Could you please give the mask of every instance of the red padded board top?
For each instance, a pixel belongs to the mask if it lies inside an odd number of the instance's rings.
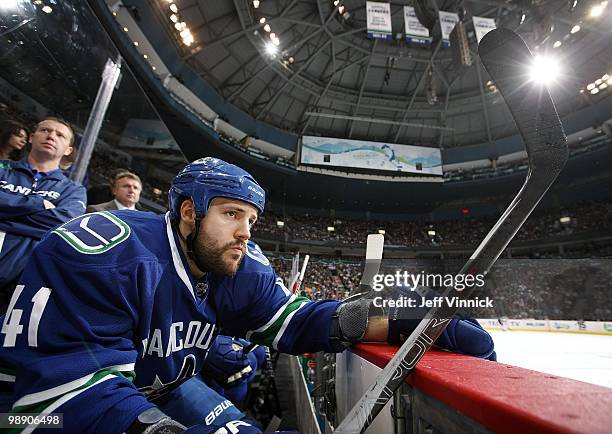
[[[430,350],[422,359],[406,381],[423,392],[453,408],[495,432],[503,433],[612,433],[612,389],[552,375],[503,364],[441,351]],[[384,344],[360,344],[352,347],[352,352],[380,367],[384,367],[396,352],[397,347]]]

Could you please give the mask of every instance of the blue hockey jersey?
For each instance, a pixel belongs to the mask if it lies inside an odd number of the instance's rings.
[[[72,218],[84,213],[86,204],[86,191],[84,187],[75,183],[66,177],[59,169],[38,177],[25,160],[15,161],[1,160],[0,165],[0,287],[15,279],[23,269],[32,250],[47,231],[62,224]],[[43,202],[45,199],[56,206],[51,209],[45,209]]]
[[[15,377],[13,410],[38,413],[59,412],[64,413],[64,431],[69,432],[123,432],[142,411],[154,405],[155,399],[199,371],[207,350],[219,326],[231,334],[293,354],[309,351],[332,351],[328,338],[330,321],[340,302],[332,301],[313,302],[290,293],[276,276],[257,244],[250,242],[238,271],[233,277],[208,275],[198,282],[191,275],[170,218],[132,210],[88,214],[74,219],[46,235],[32,255],[3,320],[0,362],[5,378]]]

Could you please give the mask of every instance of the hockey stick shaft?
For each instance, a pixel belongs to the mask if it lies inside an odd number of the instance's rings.
[[[304,261],[302,265],[301,270],[295,283],[293,292],[297,294],[300,290],[303,280],[305,273],[305,271],[309,261],[309,255],[305,255]]]
[[[485,35],[479,47],[480,57],[504,98],[514,118],[528,153],[529,170],[524,184],[510,205],[477,248],[458,274],[486,274],[517,232],[564,167],[568,153],[565,135],[551,98],[547,91],[526,81],[523,70],[534,60],[525,43],[518,35],[507,29],[496,29]],[[441,307],[432,308],[361,398],[345,417],[335,433],[360,433],[364,432],[414,367],[443,331],[457,309],[443,303]],[[445,298],[452,291],[461,298],[467,298],[473,287],[460,292],[450,288],[443,293]]]

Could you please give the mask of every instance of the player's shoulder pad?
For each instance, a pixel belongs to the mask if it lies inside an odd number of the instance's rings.
[[[150,219],[157,216],[147,213],[132,213],[103,211],[85,214],[70,220],[54,230],[46,238],[54,235],[67,244],[73,251],[87,255],[99,255],[117,248],[121,246],[126,247],[129,243],[130,238],[134,239],[139,230],[140,226],[145,227],[151,223]]]
[[[268,259],[263,253],[260,247],[254,242],[249,240],[246,245],[245,254],[240,268],[242,271],[251,272],[272,272],[272,268]]]

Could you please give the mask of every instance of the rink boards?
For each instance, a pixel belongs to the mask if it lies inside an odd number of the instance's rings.
[[[420,432],[430,426],[437,432],[562,433],[607,433],[612,425],[612,388],[590,384],[548,372],[540,372],[516,366],[520,357],[530,359],[540,350],[541,371],[551,366],[550,359],[563,361],[573,365],[582,363],[586,369],[593,370],[599,375],[610,375],[584,360],[584,347],[575,344],[586,339],[585,346],[612,344],[612,337],[534,333],[493,331],[493,335],[500,354],[500,361],[512,364],[496,363],[441,351],[432,350],[425,355],[395,398],[395,414],[401,417],[393,419],[389,403],[366,433],[395,433],[397,424],[405,424],[405,432]],[[395,353],[397,347],[380,344],[360,344],[337,357],[336,374],[336,393],[340,421]],[[599,353],[602,363],[612,355],[612,350]],[[573,358],[566,353],[574,350],[582,358]],[[543,346],[541,342],[551,342],[549,347]],[[510,346],[507,342],[508,338],[515,340]],[[550,352],[551,348],[557,349],[558,354]]]
[[[478,319],[478,321],[486,330],[497,330],[551,332],[579,333],[590,334],[607,335],[612,336],[612,322],[590,321],[547,320],[495,318],[496,319]]]

